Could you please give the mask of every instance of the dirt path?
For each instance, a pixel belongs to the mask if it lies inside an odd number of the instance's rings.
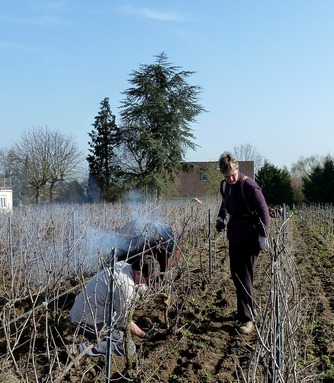
[[[246,371],[257,340],[256,334],[247,336],[238,334],[235,327],[235,296],[234,287],[230,278],[228,261],[226,255],[225,243],[217,243],[219,266],[215,268],[211,281],[207,281],[204,289],[200,276],[193,270],[192,298],[184,305],[181,324],[186,325],[186,330],[176,335],[171,335],[160,341],[155,341],[144,346],[148,357],[141,362],[145,377],[152,376],[146,381],[169,382],[211,382],[220,383],[243,382],[242,374]],[[296,221],[290,228],[291,232],[289,236],[300,275],[302,293],[309,311],[305,314],[309,317],[300,330],[301,343],[300,358],[305,357],[305,363],[315,363],[305,374],[319,375],[322,369],[324,378],[314,378],[313,382],[334,382],[334,316],[333,312],[334,296],[334,278],[333,274],[334,254],[332,243],[316,235],[311,235],[304,223]],[[258,271],[267,260],[266,255],[262,253]],[[259,279],[255,285],[260,283]]]

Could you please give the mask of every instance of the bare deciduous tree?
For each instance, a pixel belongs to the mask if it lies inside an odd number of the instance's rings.
[[[49,195],[50,199],[53,199],[53,193],[54,187],[57,182],[61,182],[65,180],[72,180],[72,178],[76,173],[79,165],[83,160],[83,155],[78,151],[77,145],[72,137],[67,137],[56,131],[52,132],[49,143],[51,152],[50,162],[50,166]]]
[[[33,190],[34,201],[36,204],[40,202],[41,194],[48,189],[49,199],[53,199],[53,192],[55,184],[62,181],[70,180],[78,168],[78,165],[83,161],[83,157],[74,140],[71,136],[67,136],[57,131],[52,131],[47,128],[38,127],[33,129],[28,130],[23,133],[19,142],[14,145],[13,152],[13,160],[20,176],[22,182],[29,186]]]
[[[4,149],[0,149],[0,176],[3,177],[11,177],[13,173],[13,165],[11,160],[12,152],[12,151],[6,148]]]
[[[312,156],[305,158],[302,156],[299,158],[297,162],[292,164],[291,167],[291,174],[294,176],[303,177],[307,176],[312,172],[315,167],[320,166],[323,164],[324,158],[323,156],[316,155],[312,155]]]
[[[263,156],[258,153],[256,149],[248,143],[249,144],[244,144],[233,148],[233,153],[239,161],[254,161],[254,167],[255,175],[259,170],[262,166],[263,166],[265,161]]]

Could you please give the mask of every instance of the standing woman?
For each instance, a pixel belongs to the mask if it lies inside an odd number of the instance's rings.
[[[237,298],[237,308],[238,320],[240,324],[239,331],[244,334],[248,334],[252,332],[254,328],[253,320],[254,316],[253,283],[253,270],[260,251],[268,251],[268,242],[267,235],[269,230],[270,222],[269,210],[261,189],[253,179],[248,177],[239,171],[239,161],[228,152],[224,152],[219,159],[219,168],[225,179],[221,183],[220,190],[222,197],[222,201],[216,222],[216,228],[219,233],[225,228],[225,224],[227,221],[227,236],[229,243],[230,270],[233,281],[236,288]]]

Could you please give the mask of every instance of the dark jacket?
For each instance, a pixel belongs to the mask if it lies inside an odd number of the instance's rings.
[[[238,181],[233,185],[228,184],[224,179],[221,184],[220,191],[222,195],[222,203],[218,215],[224,220],[228,217],[227,232],[228,239],[232,242],[237,242],[247,240],[251,238],[257,239],[258,235],[266,236],[264,226],[269,229],[270,221],[269,211],[261,189],[253,179],[249,178],[242,180],[245,175],[239,171]]]

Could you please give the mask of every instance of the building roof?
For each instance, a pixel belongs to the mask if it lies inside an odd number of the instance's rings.
[[[218,168],[216,160],[211,162],[190,162],[189,164],[193,165],[193,169],[187,172],[182,170],[177,177],[176,182],[176,187],[178,196],[183,197],[200,197],[212,195],[215,195],[219,189],[219,184],[222,178]],[[241,172],[254,179],[254,161],[239,161],[239,168]]]

